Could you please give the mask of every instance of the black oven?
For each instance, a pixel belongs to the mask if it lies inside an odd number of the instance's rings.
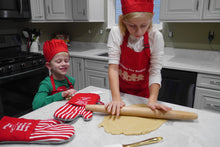
[[[48,74],[48,70],[45,66],[45,60],[43,55],[39,53],[23,52],[20,47],[21,43],[20,44],[19,36],[13,34],[11,35],[0,35],[0,118],[3,116],[9,116],[18,117],[28,112],[32,111],[32,103],[34,96],[38,90],[39,84]]]
[[[161,87],[159,93],[158,100],[159,100],[180,105],[189,107],[193,107],[194,101],[195,89],[196,85],[197,73],[195,72],[182,71],[178,70],[170,69],[163,68],[161,72],[162,76],[162,82]]]
[[[0,19],[30,19],[31,17],[30,4],[30,0],[0,0]]]

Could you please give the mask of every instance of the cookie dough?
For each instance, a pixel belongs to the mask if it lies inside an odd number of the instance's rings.
[[[105,116],[103,121],[99,124],[99,127],[104,127],[105,131],[105,132],[110,133],[114,135],[122,134],[127,135],[139,135],[148,133],[155,130],[161,126],[161,125],[167,121],[168,120],[163,119],[147,118],[131,116],[123,116],[115,117],[117,116],[107,115],[109,116]],[[146,107],[146,104],[136,104],[135,105],[131,105],[128,107]]]

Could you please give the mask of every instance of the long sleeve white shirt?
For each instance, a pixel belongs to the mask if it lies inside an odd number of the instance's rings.
[[[151,56],[149,72],[149,86],[154,83],[157,83],[161,85],[161,75],[162,63],[162,59],[164,52],[164,42],[162,34],[155,28],[153,28],[149,30],[148,34],[149,38],[150,50]],[[121,34],[118,26],[114,26],[111,30],[109,36],[107,45],[109,50],[108,55],[109,53],[109,64],[119,64],[120,62],[120,58],[121,50],[120,46],[122,43],[123,39],[123,35]],[[139,52],[143,50],[144,46],[143,36],[139,38],[138,39],[133,37],[130,34],[128,41],[128,45],[126,45],[134,50],[134,51]]]

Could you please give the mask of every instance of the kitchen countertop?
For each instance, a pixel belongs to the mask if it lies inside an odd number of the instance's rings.
[[[126,144],[131,143],[147,139],[148,138],[160,136],[163,137],[163,141],[159,143],[148,145],[145,146],[154,147],[215,147],[220,146],[219,134],[220,126],[220,117],[219,113],[216,113],[182,106],[163,102],[159,102],[165,105],[169,106],[173,108],[173,110],[180,110],[185,111],[194,112],[198,114],[198,119],[190,121],[178,120],[169,120],[165,123],[158,129],[154,131],[144,135],[112,135],[104,132],[104,128],[98,128],[99,123],[101,123],[105,114],[98,113],[94,113],[91,121],[85,121],[80,117],[70,125],[73,125],[75,129],[75,137],[69,142],[59,145],[65,147],[103,147],[104,145],[119,144],[117,143]],[[60,102],[55,102],[22,116],[23,118],[32,119],[52,119],[55,111],[66,103],[66,101],[58,101]],[[91,86],[86,88],[79,91],[79,92],[84,93],[97,93],[101,96],[101,100],[105,103],[111,101],[111,94],[109,90]],[[126,105],[142,103],[146,103],[147,100],[144,98],[121,93],[122,99],[126,104]],[[21,147],[30,146],[34,147],[40,146],[36,144],[6,144],[0,146],[5,147],[11,147]],[[40,145],[42,147],[51,147],[55,145]]]
[[[220,75],[220,51],[197,50],[193,49],[182,49],[170,48],[166,47],[165,49],[165,53],[163,59],[163,68],[166,68],[180,70],[196,72],[201,73],[211,74]],[[70,55],[75,57],[79,57],[83,58],[100,60],[107,61],[108,61],[108,57],[98,56],[99,54],[106,53],[108,52],[107,48],[84,49],[80,48],[76,49],[75,48],[70,50]]]

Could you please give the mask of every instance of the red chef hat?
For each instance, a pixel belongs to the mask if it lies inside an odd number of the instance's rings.
[[[154,5],[153,0],[121,0],[122,9],[123,15],[128,14],[126,13],[137,12],[148,12],[153,13],[153,11]]]
[[[57,53],[62,52],[67,52],[68,54],[68,49],[66,44],[63,40],[59,39],[53,39],[50,41],[46,41],[43,46],[43,51],[45,58],[47,62],[50,62],[51,60]]]

